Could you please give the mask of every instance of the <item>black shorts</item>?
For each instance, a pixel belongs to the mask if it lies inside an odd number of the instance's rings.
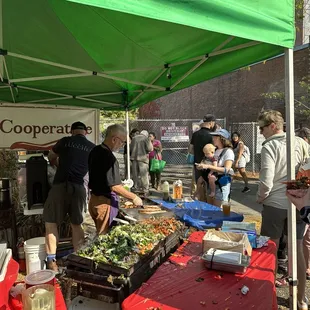
[[[280,239],[283,233],[287,236],[287,210],[273,207],[265,205],[263,205],[261,235],[270,237],[272,239]],[[303,239],[306,224],[301,218],[298,210],[296,210],[296,236],[298,240]]]
[[[50,223],[55,223],[60,224],[64,221],[67,214],[69,214],[70,220],[72,224],[78,225],[82,224],[83,220],[83,212],[86,207],[86,191],[85,186],[69,182],[65,182],[67,183],[54,184],[50,190],[48,196],[44,206],[43,214],[43,218],[45,222]]]

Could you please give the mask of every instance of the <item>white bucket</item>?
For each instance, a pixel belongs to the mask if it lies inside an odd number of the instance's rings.
[[[26,270],[27,274],[31,273],[32,272],[40,270],[44,270],[46,267],[45,263],[46,257],[45,241],[45,237],[39,237],[31,239],[30,239],[24,242],[24,249],[26,261]]]

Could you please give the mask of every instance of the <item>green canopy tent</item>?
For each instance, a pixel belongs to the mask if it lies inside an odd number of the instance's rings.
[[[294,123],[293,96],[293,49],[295,37],[294,16],[294,0],[288,0],[195,0],[191,1],[179,0],[39,0],[0,0],[0,102],[9,103],[32,103],[87,107],[111,110],[131,110],[162,96],[285,52],[286,66],[286,93],[288,141],[288,178],[294,179],[293,147]],[[291,241],[295,239],[295,212],[293,208],[289,213],[290,223],[290,262],[292,262],[292,279],[296,280],[296,244]],[[292,286],[292,295],[296,301],[296,286]]]
[[[182,89],[267,58],[280,54],[284,47],[292,48],[294,44],[294,9],[292,1],[275,1],[261,0],[249,4],[249,0],[227,1],[204,0],[186,1],[149,0],[124,1],[106,0],[77,0],[72,2],[61,0],[14,0],[2,1],[2,52],[5,62],[3,76],[4,82],[0,90],[0,100],[8,102],[68,105],[114,110],[120,110],[137,108],[145,103],[174,91]]]

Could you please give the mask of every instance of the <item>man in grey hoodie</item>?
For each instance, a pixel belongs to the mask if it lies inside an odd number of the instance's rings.
[[[283,232],[287,234],[287,213],[290,203],[286,195],[286,185],[281,182],[287,181],[286,133],[283,130],[284,120],[280,112],[272,110],[267,110],[260,114],[258,119],[260,131],[266,139],[262,144],[261,159],[261,169],[259,179],[259,186],[257,196],[257,202],[263,204],[261,235],[269,236],[276,244],[278,249],[280,238]],[[305,224],[301,219],[299,213],[297,215],[297,244],[298,270],[298,291],[297,298],[301,309],[307,306],[307,301],[305,297],[306,271],[305,260],[304,261],[302,240],[305,229]],[[302,138],[295,137],[295,155],[296,173],[298,170],[299,166],[304,160],[306,156],[307,144]]]
[[[142,130],[141,133],[134,136],[130,144],[130,157],[132,164],[132,175],[134,183],[134,188],[137,190],[143,190],[144,194],[148,194],[149,190],[149,173],[148,175],[149,167],[149,152],[153,151],[153,146],[148,136],[148,132],[146,130]]]

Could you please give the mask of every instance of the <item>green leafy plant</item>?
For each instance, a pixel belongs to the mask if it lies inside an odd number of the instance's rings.
[[[299,116],[306,119],[310,117],[310,76],[304,76],[299,83],[299,87],[300,85],[302,95],[297,99],[296,97],[295,99],[295,111],[298,116],[299,113]],[[267,99],[279,100],[283,102],[284,104],[285,96],[284,92],[269,92],[267,93],[262,93],[261,96]]]

